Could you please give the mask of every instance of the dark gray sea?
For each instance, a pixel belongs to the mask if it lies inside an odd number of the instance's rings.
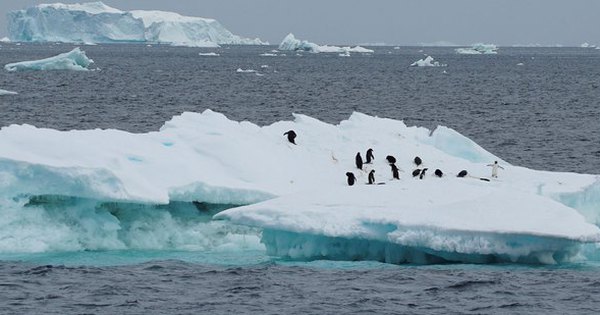
[[[374,55],[300,54],[285,52],[286,56],[259,56],[277,47],[227,47],[208,49],[137,45],[101,45],[82,47],[100,70],[84,72],[52,71],[10,73],[0,70],[0,88],[20,94],[0,96],[0,126],[23,123],[62,130],[100,128],[116,128],[140,133],[156,130],[168,119],[184,111],[202,111],[209,108],[226,114],[229,118],[265,124],[292,119],[292,113],[303,113],[334,124],[346,118],[354,111],[402,120],[408,124],[433,128],[439,124],[453,128],[510,163],[537,169],[600,174],[600,50],[577,48],[500,48],[498,55],[460,55],[445,47],[374,47]],[[390,265],[373,262],[289,262],[253,249],[236,252],[175,252],[171,251],[46,253],[26,255],[0,253],[0,314],[228,314],[232,313],[289,314],[369,313],[386,314],[597,314],[600,307],[600,263],[586,262],[555,266],[489,265]],[[0,64],[44,58],[71,50],[74,46],[63,44],[0,44]],[[415,68],[408,65],[428,54],[447,67]],[[199,56],[199,52],[217,52],[220,56]],[[238,68],[257,72],[238,73]]]

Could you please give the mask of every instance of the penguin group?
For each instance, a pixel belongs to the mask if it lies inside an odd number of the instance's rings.
[[[364,164],[372,164],[374,160],[374,152],[372,148],[370,148],[366,151],[365,162],[358,151],[355,157],[355,164],[357,169],[364,171]],[[428,168],[421,168],[423,161],[418,155],[412,160],[416,167],[412,172],[413,179],[417,177],[421,180],[425,178]],[[386,160],[391,169],[392,176],[392,180],[400,180],[400,170],[396,165],[397,159],[391,155],[387,155]],[[289,130],[282,135],[287,136],[287,140],[292,144],[296,145],[295,139],[298,136],[294,130]],[[357,181],[357,179],[353,172],[346,172],[347,180],[347,184],[352,187]],[[496,160],[493,164],[486,165],[492,167],[492,177],[497,178],[498,176],[498,169],[503,169]],[[371,169],[368,173],[368,184],[372,185],[376,184],[375,179],[375,170]],[[467,170],[461,170],[457,175],[458,178],[472,177],[474,176],[469,176]],[[442,170],[437,169],[433,172],[436,177],[441,178],[445,176]],[[480,180],[489,182],[491,179],[483,178],[479,178]]]

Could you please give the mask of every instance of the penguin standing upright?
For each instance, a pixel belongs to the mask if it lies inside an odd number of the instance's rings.
[[[295,140],[295,139],[297,135],[293,130],[290,130],[286,132],[282,135],[287,135],[287,138],[289,142],[296,145]]]
[[[374,184],[375,182],[375,178],[374,176],[375,170],[371,170],[368,175],[368,184]]]
[[[368,164],[372,163],[373,159],[374,161],[373,149],[369,148],[366,153],[366,162],[364,163]]]
[[[355,158],[356,166],[357,168],[362,170],[363,166],[363,162],[362,158],[360,154],[360,152],[358,152]]]
[[[346,172],[347,180],[347,182],[349,186],[353,186],[356,181],[356,179],[355,175],[351,172]]]
[[[392,172],[393,178],[394,179],[400,179],[399,176],[399,171],[398,167],[394,164],[390,164]]]
[[[421,172],[419,176],[419,179],[423,180],[421,179],[423,179],[425,175],[427,170],[428,170],[428,168],[424,168]]]
[[[422,163],[422,159],[420,157],[416,156],[414,159],[414,162],[418,168]]]

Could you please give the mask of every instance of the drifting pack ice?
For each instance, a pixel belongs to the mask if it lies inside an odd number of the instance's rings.
[[[213,19],[183,16],[172,12],[135,10],[129,12],[110,7],[101,2],[92,2],[79,4],[42,4],[22,10],[8,12],[8,19],[9,36],[12,41],[25,42],[43,42],[98,43],[144,42],[199,47],[216,47],[222,44],[256,45],[265,44],[258,39],[247,39],[233,34],[222,26],[219,22]]]
[[[477,43],[472,45],[472,47],[468,48],[459,48],[455,49],[456,52],[460,54],[497,54],[497,46],[493,44],[489,44]]]
[[[93,63],[93,60],[87,57],[84,51],[83,51],[79,47],[72,49],[72,51],[55,56],[39,60],[18,62],[5,65],[5,70],[10,71],[44,70],[61,70],[84,71],[89,70],[89,66]]]
[[[282,41],[279,46],[279,50],[288,51],[302,51],[316,53],[322,52],[327,53],[342,53],[347,54],[351,52],[360,53],[372,53],[375,51],[360,46],[350,47],[346,47],[330,46],[326,45],[320,46],[314,43],[309,42],[305,40],[296,39],[292,33],[289,33]]]
[[[492,262],[555,263],[573,260],[579,254],[583,244],[600,242],[600,181],[599,176],[538,171],[508,164],[450,128],[440,126],[434,130],[406,126],[402,121],[373,117],[358,113],[334,126],[304,115],[294,115],[295,119],[261,127],[246,121],[233,121],[218,113],[208,110],[202,113],[184,113],[171,119],[157,132],[137,134],[116,130],[84,130],[60,131],[24,125],[13,125],[0,129],[0,251],[31,251],[142,248],[195,248],[193,243],[206,244],[216,242],[197,237],[215,226],[192,224],[194,207],[215,215],[216,222],[257,230],[268,254],[297,259],[375,260],[393,263]],[[375,159],[366,169],[376,170],[376,182],[384,185],[366,185],[366,172],[356,169],[353,157],[369,148],[374,149]],[[415,154],[423,158],[423,166],[444,171],[444,177],[411,178]],[[504,168],[499,179],[479,180],[490,174],[489,162],[497,159]],[[385,155],[394,155],[401,171],[400,180],[393,180]],[[359,183],[348,187],[344,173],[354,171]],[[290,129],[297,133],[296,145],[289,143],[282,134]],[[472,177],[457,178],[456,174],[465,168]]]

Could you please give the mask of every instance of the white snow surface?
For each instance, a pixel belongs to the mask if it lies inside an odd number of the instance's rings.
[[[478,43],[474,44],[469,48],[459,48],[455,49],[456,52],[460,54],[497,54],[497,46],[493,44],[489,44]]]
[[[133,10],[129,12],[110,7],[101,2],[88,2],[90,3],[66,4],[59,3],[49,4],[42,4],[22,10],[8,12],[10,39],[14,41],[95,43],[145,42],[169,44],[177,46],[206,47],[216,47],[221,44],[246,44],[255,45],[266,44],[258,39],[247,39],[233,34],[222,26],[219,22],[213,19],[183,16],[174,12]]]
[[[87,57],[84,51],[77,47],[72,50],[72,51],[55,56],[39,60],[18,62],[5,65],[5,70],[10,71],[44,70],[61,70],[84,71],[89,70],[89,66],[93,63],[93,60]]]
[[[357,53],[372,53],[375,51],[360,46],[350,47],[344,47],[332,46],[324,45],[322,46],[303,40],[296,39],[292,33],[289,33],[282,41],[279,46],[279,50],[290,51],[305,51],[315,53],[339,53],[348,54],[352,52]]]
[[[445,64],[441,64],[437,61],[434,61],[434,58],[430,56],[425,57],[427,58],[421,59],[420,59],[411,64],[411,66],[422,67],[435,67],[446,66]]]
[[[157,132],[138,134],[109,129],[60,131],[25,125],[13,125],[0,129],[0,200],[10,204],[16,196],[58,195],[98,200],[148,204],[165,204],[176,201],[247,205],[222,212],[216,218],[270,231],[262,238],[270,252],[276,245],[268,240],[278,231],[300,235],[374,241],[410,247],[464,254],[506,255],[515,259],[535,253],[538,262],[553,263],[557,252],[574,252],[579,242],[600,242],[600,208],[600,178],[594,175],[537,171],[508,164],[450,128],[440,126],[433,131],[418,127],[407,127],[403,122],[356,113],[337,125],[328,124],[304,115],[294,114],[294,121],[282,121],[262,127],[246,121],[233,121],[218,113],[208,110],[202,113],[184,113],[171,119]],[[367,173],[354,167],[354,155],[373,147],[376,160],[365,168],[376,170],[376,181],[386,185],[365,185]],[[412,161],[418,154],[430,170],[422,181],[409,175],[415,167]],[[384,159],[385,155],[394,155],[401,170],[401,180],[391,180],[390,167]],[[485,165],[496,160],[506,169],[500,171],[500,178],[486,182],[478,179],[491,174],[491,168]],[[345,174],[349,170],[357,174],[358,184],[348,187]],[[291,129],[297,132],[296,145],[288,143],[283,133]],[[532,246],[512,246],[532,236],[536,240]],[[475,177],[456,178],[455,174],[464,169]],[[433,172],[437,167],[447,174],[442,178],[433,177]],[[291,241],[285,250],[288,254],[294,245]]]

